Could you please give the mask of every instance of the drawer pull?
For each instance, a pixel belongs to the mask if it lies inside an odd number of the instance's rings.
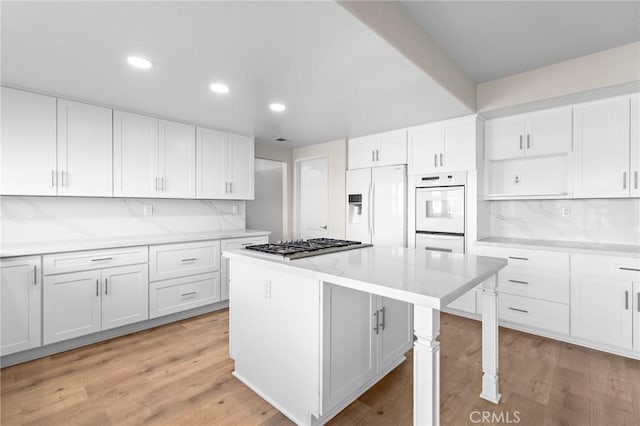
[[[196,258],[188,258],[186,259],[181,259],[181,262],[188,262],[195,261],[198,259]]]
[[[634,268],[621,267],[618,269],[628,271],[640,272],[640,269]]]
[[[629,308],[629,290],[625,291],[625,310],[628,310]]]
[[[96,296],[98,297],[100,296],[99,291],[99,281],[100,280],[96,279]]]
[[[517,260],[522,260],[526,261],[530,260],[528,258],[520,257],[509,256],[508,258],[510,259]]]
[[[36,286],[37,284],[37,265],[34,265],[34,271],[33,269],[34,274],[33,279],[34,277],[33,281],[33,285]]]
[[[105,257],[107,258],[103,258],[91,259],[92,262],[99,261],[105,261],[114,259],[111,257]]]
[[[248,242],[240,244],[243,246],[248,246],[257,244],[254,242]]]
[[[509,282],[519,284],[528,285],[529,283],[524,281],[514,280],[508,280]]]
[[[510,307],[507,309],[511,310],[524,313],[530,313],[526,310],[520,309],[518,308]]]
[[[185,297],[195,295],[197,294],[197,291],[193,291],[191,292],[185,293],[180,296]]]

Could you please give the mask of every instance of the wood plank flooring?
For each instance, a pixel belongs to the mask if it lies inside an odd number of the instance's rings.
[[[3,426],[20,425],[289,425],[293,423],[231,376],[233,362],[228,356],[228,311],[224,310],[4,369],[0,373],[0,422]],[[507,329],[500,328],[500,363],[502,402],[496,406],[479,398],[481,371],[481,323],[443,313],[441,337],[441,425],[494,424],[604,426],[640,425],[640,362]],[[412,425],[412,360],[410,351],[405,362],[331,421],[330,425]]]

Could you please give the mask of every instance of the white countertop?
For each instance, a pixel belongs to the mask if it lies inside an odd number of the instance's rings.
[[[526,239],[499,237],[489,237],[475,242],[479,246],[486,246],[505,247],[563,252],[584,254],[601,255],[628,257],[640,257],[640,245],[602,244],[598,243],[549,240]]]
[[[135,246],[198,241],[259,236],[268,235],[270,231],[248,230],[231,230],[227,231],[207,232],[172,233],[153,235],[143,235],[100,238],[57,241],[47,241],[0,245],[0,257],[9,257],[56,253],[74,251]]]
[[[445,253],[405,248],[395,248],[375,246],[292,260],[287,260],[277,256],[258,253],[243,249],[224,251],[222,256],[235,260],[271,267],[276,270],[287,272],[386,297],[436,309],[442,308],[491,276],[507,265],[507,260],[488,257]]]

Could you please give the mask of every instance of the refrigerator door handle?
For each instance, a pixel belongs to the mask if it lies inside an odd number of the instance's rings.
[[[372,205],[371,201],[372,195],[371,196],[372,190],[372,184],[370,180],[369,184],[368,193],[367,213],[368,227],[369,236],[371,239],[372,233],[372,224],[371,215]]]
[[[373,238],[375,234],[375,181],[372,185],[372,194],[371,204],[372,206],[371,211],[371,215],[372,221],[371,219],[372,227],[371,237]]]

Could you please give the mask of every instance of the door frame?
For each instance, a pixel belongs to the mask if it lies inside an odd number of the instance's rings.
[[[327,227],[329,220],[329,163],[328,155],[318,155],[299,158],[294,161],[293,192],[294,203],[293,204],[293,230],[294,232],[293,239],[300,239],[300,228],[299,230],[300,220],[299,216],[300,212],[300,197],[299,193],[300,189],[300,163],[305,161],[319,159],[325,159],[327,167],[326,173],[327,203]]]

